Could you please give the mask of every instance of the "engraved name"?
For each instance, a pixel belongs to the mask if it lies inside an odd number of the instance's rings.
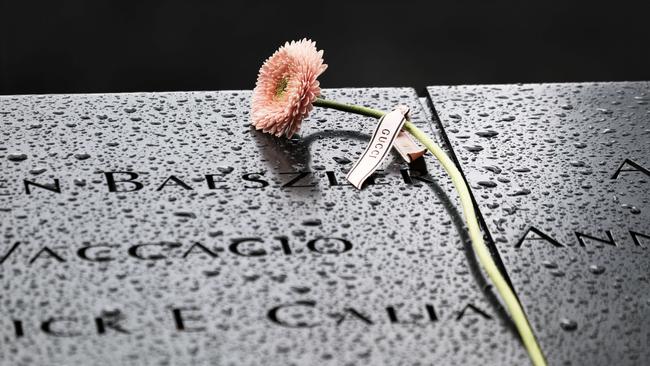
[[[109,193],[124,193],[154,191],[193,191],[197,190],[212,191],[235,189],[253,190],[257,189],[274,188],[286,189],[295,188],[328,187],[354,187],[346,182],[342,173],[331,170],[319,171],[300,171],[282,172],[270,174],[265,171],[249,172],[229,175],[219,174],[204,174],[198,178],[189,179],[183,176],[175,175],[152,177],[150,173],[131,171],[99,171],[88,177],[73,177],[63,180],[59,178],[38,179],[34,178],[27,178],[11,181],[7,179],[0,179],[0,196],[50,194],[59,194],[65,191],[76,191],[85,189],[100,190]],[[366,180],[368,185],[395,185],[418,186],[422,183],[429,184],[435,184],[434,179],[425,172],[413,169],[399,169],[399,171],[388,173],[378,170]]]
[[[64,263],[74,259],[89,262],[103,263],[126,258],[141,261],[154,261],[174,259],[181,260],[197,257],[202,258],[218,258],[225,255],[241,257],[262,257],[273,254],[287,256],[304,252],[319,255],[339,255],[350,251],[353,247],[352,242],[344,238],[334,237],[317,237],[300,243],[286,236],[276,236],[272,238],[253,237],[233,238],[229,239],[225,245],[209,244],[197,241],[186,243],[174,241],[162,241],[139,243],[124,246],[112,243],[86,243],[78,247],[43,245],[35,245],[29,242],[19,241],[12,243],[7,251],[0,254],[0,265],[6,263],[20,263],[30,265],[36,265],[47,262]]]
[[[443,312],[430,303],[407,309],[403,306],[387,305],[371,310],[350,306],[344,306],[333,308],[310,299],[306,299],[267,307],[254,315],[257,320],[263,318],[272,326],[300,329],[328,326],[337,327],[344,325],[363,326],[383,325],[424,326],[431,326],[443,321],[461,322],[469,328],[478,320],[491,321],[494,317],[484,310],[470,302],[465,303]],[[149,323],[147,329],[130,324],[128,313],[116,308],[89,315],[73,312],[67,315],[45,315],[37,320],[29,320],[13,317],[0,321],[4,323],[9,319],[9,324],[2,324],[2,333],[11,332],[14,340],[40,333],[53,338],[67,338],[109,334],[118,336],[140,333],[144,330],[159,332],[162,328],[174,332],[194,333],[211,331],[209,324],[215,322],[213,331],[218,331],[227,326],[226,319],[214,319],[215,310],[204,311],[196,305],[166,306],[167,317]]]

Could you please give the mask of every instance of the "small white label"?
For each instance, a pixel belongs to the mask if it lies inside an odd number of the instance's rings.
[[[346,177],[349,182],[360,190],[364,182],[379,166],[390,150],[406,120],[409,108],[405,106],[398,106],[395,110],[383,116],[380,120],[368,145],[358,161],[354,165]]]

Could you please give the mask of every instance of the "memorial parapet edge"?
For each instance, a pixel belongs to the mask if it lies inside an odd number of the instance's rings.
[[[249,127],[249,91],[23,96],[0,97],[1,150],[0,203],[1,230],[0,275],[3,290],[0,296],[1,365],[134,365],[167,364],[273,365],[519,364],[527,362],[526,354],[479,270],[467,241],[453,188],[442,169],[428,157],[428,170],[406,166],[395,153],[364,190],[358,191],[343,179],[374,129],[373,119],[317,108],[305,122],[299,136],[289,141],[260,133]],[[389,110],[400,104],[407,104],[417,125],[434,134],[429,115],[412,89],[386,88],[378,89],[325,89],[326,97]]]
[[[429,87],[428,91],[447,139],[471,188],[480,212],[550,364],[627,365],[647,364],[650,359],[650,277],[650,202],[650,82],[619,82],[606,83],[497,85]]]

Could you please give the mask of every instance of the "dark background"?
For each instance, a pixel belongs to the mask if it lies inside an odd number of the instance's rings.
[[[329,68],[320,80],[323,87],[378,86],[412,86],[421,91],[425,85],[489,83],[577,81],[650,80],[650,16],[643,2],[612,1],[571,2],[415,1],[376,2],[372,1],[313,1],[291,2],[269,1],[134,1],[126,2],[98,1],[0,1],[0,94],[243,89],[253,88],[257,71],[264,59],[286,40],[310,37],[324,50]]]

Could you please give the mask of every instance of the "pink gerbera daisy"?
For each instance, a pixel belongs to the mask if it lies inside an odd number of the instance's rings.
[[[259,72],[252,99],[252,123],[258,130],[278,136],[285,135],[289,138],[300,129],[302,121],[313,108],[313,103],[320,94],[318,76],[324,72],[327,67],[323,62],[323,51],[317,51],[315,42],[307,39],[299,41],[287,42],[265,61]]]

